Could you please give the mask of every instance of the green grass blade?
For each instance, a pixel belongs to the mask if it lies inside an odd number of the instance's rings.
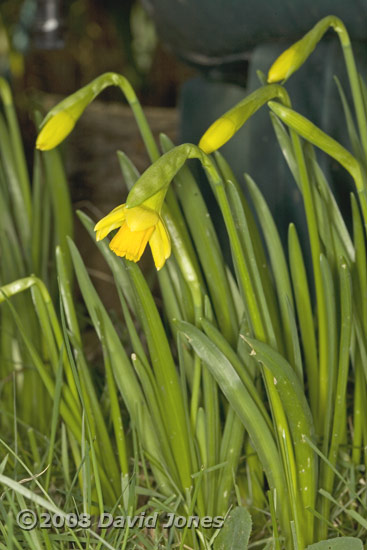
[[[259,221],[263,230],[264,237],[266,241],[276,285],[279,304],[280,308],[282,324],[286,346],[287,356],[291,364],[294,364],[292,333],[288,313],[288,301],[293,311],[294,308],[293,298],[288,269],[278,232],[268,207],[260,191],[253,180],[246,174],[246,182],[258,216]]]
[[[367,257],[365,241],[362,222],[357,203],[354,194],[351,194],[352,215],[353,223],[353,234],[355,250],[356,283],[358,291],[356,295],[360,297],[356,301],[356,306],[359,312],[362,322],[365,334],[367,335]]]
[[[353,261],[355,256],[354,247],[347,227],[334,196],[320,167],[317,161],[315,153],[312,147],[308,143],[304,150],[307,152],[306,159],[308,162],[308,167],[313,174],[321,197],[325,204],[326,210],[331,223],[331,228],[334,235],[334,239],[338,245],[338,249],[342,251],[337,254],[340,255],[344,255],[347,261]]]
[[[231,406],[227,412],[220,449],[219,463],[226,463],[220,471],[217,488],[217,500],[214,514],[224,515],[227,511],[230,500],[230,494],[240,459],[244,438],[244,424]]]
[[[267,340],[275,347],[282,346],[281,340],[277,342],[274,327],[274,321],[271,317],[265,294],[254,248],[250,235],[248,223],[242,206],[241,197],[235,184],[229,180],[226,184],[229,199],[231,203],[232,212],[242,244],[243,253],[246,254],[246,261],[249,266],[251,273],[251,277],[254,282],[256,296],[262,312],[267,333]]]
[[[310,404],[314,417],[317,413],[318,401],[318,380],[317,357],[317,346],[312,308],[308,282],[301,248],[296,229],[294,224],[290,224],[288,236],[289,260],[293,287],[298,315],[299,327],[303,345],[304,357],[309,388],[310,400]]]
[[[159,399],[159,391],[150,366],[145,364],[141,361],[139,356],[133,353],[132,358],[133,365],[141,383],[147,403],[160,443],[161,444],[166,461],[171,473],[176,480],[179,477],[170,446],[162,415],[163,411],[162,410],[162,404]]]
[[[323,279],[323,283],[326,307],[327,319],[327,334],[328,356],[328,369],[325,377],[320,379],[321,385],[325,386],[326,404],[324,422],[323,428],[324,430],[323,451],[326,456],[330,441],[330,437],[332,413],[332,400],[335,390],[337,366],[337,328],[336,317],[337,313],[336,308],[337,307],[334,283],[329,263],[325,257],[321,255],[320,261]]]
[[[349,367],[349,360],[352,331],[352,293],[351,276],[346,264],[343,260],[339,267],[340,289],[340,300],[341,304],[340,319],[339,357],[335,395],[333,402],[334,406],[333,417],[330,441],[329,457],[329,462],[335,466],[336,465],[339,446],[342,444],[345,432],[345,426],[347,419],[347,397],[346,393]],[[332,491],[333,486],[334,474],[332,468],[326,468],[322,487],[327,491]],[[328,501],[323,499],[321,513],[324,517],[329,517]]]
[[[300,188],[300,183],[299,178],[298,167],[294,152],[292,141],[284,125],[280,120],[273,112],[269,112],[270,117],[277,140],[283,155],[289,168],[298,187]]]

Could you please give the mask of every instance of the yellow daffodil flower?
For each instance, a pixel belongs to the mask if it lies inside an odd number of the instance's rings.
[[[97,241],[101,240],[107,236],[112,230],[119,228],[119,230],[112,239],[109,245],[112,251],[117,255],[135,262],[139,261],[149,241],[156,268],[160,270],[171,253],[171,247],[169,235],[164,222],[160,214],[161,207],[165,196],[165,192],[160,191],[145,201],[141,205],[131,208],[127,208],[125,203],[114,209],[97,223],[95,227]]]

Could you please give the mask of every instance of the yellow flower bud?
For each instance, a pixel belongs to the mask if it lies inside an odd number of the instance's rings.
[[[49,150],[54,148],[60,144],[70,133],[73,129],[76,123],[86,108],[93,99],[95,95],[95,91],[93,87],[92,83],[82,88],[56,105],[48,114],[42,123],[40,132],[37,139],[36,144],[37,149],[44,150]]]
[[[302,64],[303,57],[299,55],[299,42],[297,42],[286,50],[278,57],[269,70],[267,79],[268,83],[273,83],[285,80]]]
[[[234,135],[250,117],[268,101],[273,98],[280,98],[282,102],[289,104],[288,94],[283,87],[273,83],[272,85],[264,86],[254,91],[232,108],[225,113],[211,125],[201,138],[199,144],[199,148],[207,154],[209,154],[223,146],[226,142],[230,140]]]
[[[234,135],[236,131],[236,127],[233,121],[226,117],[222,116],[211,125],[202,137],[199,143],[199,147],[207,154],[209,154],[218,149],[228,141]]]
[[[37,138],[36,144],[36,148],[43,151],[52,149],[61,143],[69,134],[74,128],[76,120],[74,120],[68,111],[61,111],[47,121],[41,130]]]
[[[267,79],[268,83],[272,83],[282,81],[288,79],[308,58],[327,30],[331,27],[337,32],[343,45],[346,46],[349,44],[349,38],[345,28],[341,20],[336,17],[331,15],[322,19],[308,32],[299,40],[281,54],[275,61],[269,70]]]

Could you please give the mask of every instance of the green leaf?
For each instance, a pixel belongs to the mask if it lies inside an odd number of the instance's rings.
[[[256,248],[251,237],[249,226],[241,200],[241,195],[236,185],[231,181],[226,180],[226,185],[228,196],[231,206],[232,212],[238,231],[239,237],[242,243],[243,252],[246,257],[246,262],[249,267],[256,292],[256,297],[263,315],[264,324],[266,328],[269,341],[276,347],[278,347],[273,325],[273,321],[271,317],[268,305],[269,304],[264,291],[258,260],[255,253]]]
[[[363,550],[363,545],[361,540],[353,537],[337,537],[339,538],[330,539],[325,541],[321,541],[315,544],[308,546],[306,550]]]
[[[30,220],[32,214],[30,185],[27,168],[23,144],[12,96],[10,87],[8,83],[4,78],[0,78],[0,93],[3,103],[4,112],[8,128],[11,148],[14,156],[15,166],[19,176],[19,183],[21,188],[24,201],[26,208],[26,215]]]
[[[338,252],[338,256],[343,255],[348,260],[354,261],[355,253],[353,243],[338,205],[323,172],[318,164],[315,152],[311,145],[308,144],[305,149],[307,165],[314,177],[319,193],[319,195],[325,204],[325,208],[327,209],[327,215],[331,223],[331,227],[336,243],[342,252]],[[317,198],[314,194],[314,200]]]
[[[258,392],[249,372],[248,371],[248,360],[251,358],[250,351],[246,350],[248,355],[246,361],[241,361],[236,353],[218,329],[206,319],[201,319],[201,326],[208,337],[217,347],[224,356],[228,359],[235,370],[262,414],[270,429],[272,431],[273,427],[268,413],[264,404],[262,395]],[[243,339],[241,332],[239,337]]]
[[[139,178],[140,174],[136,167],[124,152],[120,151],[117,151],[117,154],[121,170],[128,190],[130,190]]]
[[[258,187],[249,175],[245,175],[246,182],[260,222],[266,242],[274,275],[280,310],[281,318],[281,323],[283,330],[287,353],[287,357],[292,365],[294,365],[294,358],[291,321],[289,317],[289,307],[294,314],[294,304],[287,263],[283,249],[277,229],[269,208],[265,201],[263,196]]]
[[[285,127],[279,119],[273,114],[275,113],[270,112],[269,115],[280,147],[283,155],[290,170],[299,188],[301,187],[299,177],[298,170],[298,166],[296,161],[293,147],[291,139]]]
[[[349,136],[350,143],[352,147],[355,156],[359,159],[363,159],[363,153],[356,128],[354,123],[352,114],[349,106],[342,86],[338,77],[334,74],[334,80],[337,86],[339,94],[342,104],[347,128]]]
[[[241,419],[251,438],[254,447],[259,456],[267,476],[269,485],[276,488],[281,503],[285,485],[284,475],[279,454],[273,436],[260,411],[232,365],[226,357],[210,339],[194,326],[182,321],[177,321],[177,326],[197,354],[211,372],[230,403]],[[288,524],[288,508],[284,506],[279,509],[284,529]]]
[[[252,520],[250,515],[246,508],[242,507],[235,507],[230,513],[226,519],[223,527],[215,541],[214,546],[214,550],[246,550],[248,547],[248,543],[252,527]]]
[[[304,357],[307,373],[307,377],[309,386],[311,410],[316,414],[318,403],[317,397],[318,389],[317,348],[313,315],[310,293],[304,261],[301,247],[294,224],[290,224],[288,236],[289,258],[291,274],[297,310],[301,337],[303,345]]]
[[[271,110],[286,124],[304,138],[316,146],[336,160],[350,173],[355,180],[356,185],[359,191],[363,190],[363,183],[361,178],[360,167],[358,162],[353,155],[335,140],[328,135],[306,118],[295,111],[271,100],[268,104]]]
[[[357,202],[354,194],[351,194],[353,229],[353,235],[355,247],[355,263],[356,261],[355,271],[356,295],[359,296],[356,305],[360,313],[362,324],[365,334],[367,334],[367,257],[363,226],[359,211]]]
[[[324,431],[323,451],[326,456],[331,434],[331,428],[333,397],[335,390],[337,366],[337,333],[338,329],[336,319],[337,313],[336,309],[337,305],[335,287],[333,276],[329,263],[326,257],[322,254],[320,257],[320,262],[323,280],[327,319],[327,334],[328,358],[327,371],[320,373],[320,387],[319,399],[325,406],[323,411]]]
[[[73,236],[73,225],[71,201],[68,184],[59,151],[57,149],[50,151],[41,152],[41,166],[44,171],[46,184],[48,188],[52,204],[52,210],[54,218],[54,225],[56,232],[56,244],[60,245],[65,256],[66,269],[68,270],[70,280],[71,278],[71,261],[66,239]]]
[[[315,455],[308,445],[305,438],[312,438],[314,433],[313,419],[304,393],[300,382],[296,373],[286,360],[278,353],[265,343],[246,337],[245,339],[249,344],[253,350],[254,358],[270,370],[275,379],[276,386],[286,413],[292,435],[294,445],[297,464],[297,471],[302,500],[305,507],[309,506],[314,508],[315,502],[316,476],[316,459]],[[310,517],[305,519],[311,521]]]

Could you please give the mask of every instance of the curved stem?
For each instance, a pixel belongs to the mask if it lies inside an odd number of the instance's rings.
[[[341,43],[349,80],[354,104],[355,108],[358,126],[361,140],[365,156],[365,162],[367,162],[367,121],[361,90],[359,78],[351,43],[346,27],[340,19],[334,18],[335,21],[332,22],[332,26],[337,33]]]

